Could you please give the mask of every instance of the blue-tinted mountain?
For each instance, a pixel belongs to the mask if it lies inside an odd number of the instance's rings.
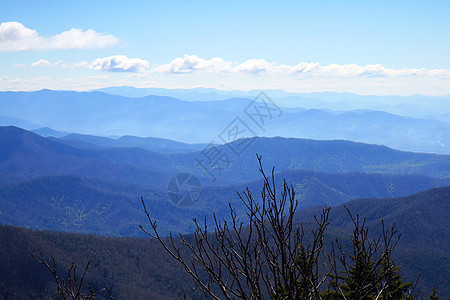
[[[345,141],[319,141],[299,139],[273,138],[260,138],[253,140],[241,141],[196,152],[169,154],[152,152],[141,148],[115,148],[81,149],[69,146],[49,138],[44,138],[31,132],[14,127],[0,127],[0,144],[4,145],[0,150],[0,168],[22,178],[34,178],[46,175],[71,175],[127,183],[140,184],[144,186],[164,190],[170,178],[180,172],[188,172],[200,177],[204,185],[235,185],[260,179],[257,167],[256,153],[262,155],[266,170],[276,166],[279,172],[286,170],[311,170],[332,173],[362,172],[367,173],[406,174],[416,174],[439,178],[450,177],[450,156],[397,151],[386,147]],[[216,181],[197,164],[199,160],[205,161],[205,151],[216,151],[228,156],[228,162],[220,164],[223,170],[211,169],[209,173],[216,177]],[[231,151],[244,142],[251,142],[239,157]]]
[[[7,126],[12,125],[20,127],[26,129],[30,130],[37,129],[41,126],[27,120],[25,120],[9,116],[0,115],[0,126]]]
[[[133,147],[161,153],[175,153],[192,152],[201,150],[207,146],[207,144],[190,144],[178,142],[172,140],[166,139],[149,137],[145,138],[127,135],[116,138],[112,138],[81,134],[72,133],[67,135],[62,136],[54,140],[77,148],[86,149],[92,149],[117,147],[128,148]]]
[[[150,199],[166,199],[163,194],[136,186],[73,176],[47,176],[28,181],[0,186],[0,219],[2,224],[11,224],[29,228],[62,231],[92,233],[99,235],[134,236],[139,235],[138,223],[144,221],[139,196],[141,195]]]
[[[69,134],[66,132],[61,132],[47,127],[43,127],[38,129],[30,130],[33,132],[44,137],[53,137],[57,138],[66,136]],[[23,128],[22,126],[21,128]]]
[[[137,164],[139,153],[145,153],[147,166],[152,161],[158,161],[158,157],[166,157],[161,154],[153,153],[137,148],[132,148],[128,150],[114,149],[106,149],[103,153],[71,147],[36,134],[16,127],[0,127],[0,169],[5,174],[10,174],[22,179],[28,179],[48,175],[73,175],[127,183],[140,184],[159,189],[163,189],[170,178],[177,171],[166,168],[163,170],[163,164],[154,164],[155,168],[146,168]],[[124,155],[126,151],[128,156],[119,161],[118,156]],[[135,166],[127,163],[127,159],[136,162]],[[10,175],[7,180],[13,180]]]
[[[107,136],[113,135],[117,136],[128,135],[165,138],[188,143],[221,143],[219,136],[238,116],[257,136],[277,136],[318,139],[344,139],[362,142],[380,144],[403,150],[440,153],[450,153],[450,123],[428,118],[428,114],[419,118],[408,117],[370,110],[335,111],[327,109],[301,109],[301,105],[294,108],[282,108],[283,114],[266,120],[264,128],[259,127],[243,112],[253,98],[234,98],[218,101],[183,101],[169,96],[148,96],[140,98],[133,98],[96,92],[75,92],[42,90],[34,92],[0,92],[0,103],[2,107],[2,115],[25,120],[60,131]],[[440,109],[440,113],[445,113],[445,106],[437,105]],[[445,99],[434,99],[445,104]],[[419,101],[411,98],[414,103]]]
[[[277,137],[275,138],[259,138],[247,143],[248,146],[239,157],[232,152],[233,149],[240,149],[239,144],[247,141],[237,141],[228,145],[222,146],[221,150],[234,162],[230,163],[229,170],[224,172],[224,177],[232,174],[234,178],[250,178],[254,180],[259,178],[255,153],[262,155],[265,168],[270,169],[275,166],[277,170],[311,170],[335,173],[357,172],[395,174],[420,174],[439,178],[450,177],[450,156],[399,151],[384,146],[374,145],[338,140],[323,141]],[[201,155],[196,155],[201,158]]]
[[[397,228],[402,234],[404,241],[401,242],[402,246],[409,248],[423,248],[434,247],[437,249],[450,249],[450,230],[448,216],[450,209],[450,186],[432,189],[403,197],[395,198],[383,198],[375,199],[371,198],[355,199],[333,208],[329,220],[331,225],[349,229],[353,226],[352,222],[345,208],[346,207],[351,211],[354,216],[359,215],[365,218],[369,228],[373,228],[374,233],[380,232],[380,220],[383,219],[386,224],[390,226],[395,223]],[[306,220],[315,214],[321,211],[321,207],[314,207],[300,211],[297,216],[298,220]],[[417,220],[421,221],[417,225]]]
[[[172,232],[189,232],[193,229],[192,218],[203,219],[206,215],[211,222],[213,213],[222,218],[228,218],[228,202],[236,208],[236,212],[243,217],[245,208],[236,194],[248,187],[258,196],[262,184],[261,180],[236,186],[223,187],[213,186],[203,186],[199,197],[192,206],[182,207],[173,204],[167,194],[166,190],[152,188],[152,185],[145,186],[114,181],[108,181],[69,175],[39,177],[35,179],[0,185],[0,223],[36,229],[91,233],[99,235],[130,236],[138,236],[137,224],[145,221],[139,197],[143,196],[153,216],[161,226],[163,235]],[[395,175],[358,173],[336,174],[308,171],[287,171],[276,174],[276,182],[280,186],[283,179],[293,185],[300,208],[322,205],[338,205],[353,199],[366,197],[379,198],[403,196],[440,186],[450,185],[450,179],[435,179],[419,175]]]
[[[282,107],[302,107],[308,109],[321,109],[342,111],[343,110],[368,110],[383,111],[398,115],[418,118],[433,119],[439,120],[450,123],[450,115],[445,111],[450,111],[450,95],[442,96],[430,96],[420,95],[402,96],[390,95],[386,96],[368,95],[360,95],[349,93],[325,92],[299,93],[288,92],[281,90],[266,90],[265,92]],[[198,101],[221,100],[238,97],[252,99],[258,95],[261,91],[223,91],[215,89],[196,88],[190,89],[137,88],[122,86],[124,87],[111,87],[95,90],[113,95],[117,95],[129,97],[143,97],[151,95],[168,96],[188,101]]]

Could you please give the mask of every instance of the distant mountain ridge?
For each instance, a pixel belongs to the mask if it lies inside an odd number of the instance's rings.
[[[131,166],[126,163],[119,163],[112,161],[105,161],[100,153],[90,150],[80,149],[72,147],[15,127],[0,127],[0,144],[4,146],[0,150],[0,170],[4,170],[14,175],[18,178],[28,179],[48,175],[76,175],[86,177],[95,178],[113,181],[117,180],[127,183],[132,183],[141,184],[155,188],[162,189],[159,185],[163,184],[177,171],[168,169],[163,171],[157,169],[164,166],[156,164],[155,169],[142,168],[141,166]],[[152,159],[156,159],[163,154],[160,154],[148,152]],[[147,151],[140,149],[130,149],[131,153],[142,152],[147,153]]]
[[[302,107],[308,109],[351,110],[370,110],[383,111],[404,116],[409,116],[419,118],[426,118],[444,121],[450,124],[450,114],[445,112],[450,110],[450,95],[436,96],[417,95],[405,96],[394,96],[360,95],[349,93],[327,92],[320,92],[302,93],[288,92],[281,90],[266,90],[265,92],[277,102],[280,106],[289,107]],[[230,98],[241,97],[252,99],[261,92],[256,90],[250,91],[225,91],[208,88],[178,89],[148,88],[138,88],[123,86],[121,87],[109,87],[95,90],[113,95],[117,95],[129,97],[143,97],[151,95],[169,96],[189,101],[225,100]]]
[[[237,117],[245,120],[257,136],[270,137],[276,136],[321,139],[343,139],[369,143],[382,144],[398,149],[423,152],[450,153],[450,123],[431,118],[432,113],[416,118],[408,117],[370,110],[361,110],[333,111],[324,107],[316,108],[283,108],[283,104],[277,99],[273,100],[284,110],[282,116],[268,120],[267,125],[263,130],[248,120],[244,110],[253,99],[240,97],[219,101],[183,101],[172,97],[162,96],[148,96],[140,98],[131,98],[97,92],[75,92],[42,90],[34,92],[0,92],[0,103],[3,115],[9,118],[12,126],[15,120],[23,120],[59,131],[108,136],[133,135],[137,136],[166,138],[187,143],[221,143],[217,136]],[[438,114],[445,114],[446,100],[437,98],[432,101],[442,102]]]
[[[14,127],[0,127],[0,143],[5,146],[0,149],[0,168],[24,178],[33,178],[45,175],[61,175],[65,174],[145,185],[154,188],[162,189],[171,177],[181,172],[190,172],[200,177],[204,183],[213,183],[201,167],[197,165],[196,159],[202,159],[202,150],[196,152],[167,154],[153,152],[139,148],[115,148],[81,149],[72,147],[51,139]],[[256,152],[264,157],[264,165],[269,169],[276,165],[278,171],[289,170],[312,170],[335,173],[358,172],[397,174],[419,174],[439,178],[450,177],[450,156],[397,151],[386,147],[345,141],[319,141],[299,139],[273,138],[258,138],[252,142],[239,158],[230,151],[236,144],[217,146],[217,150],[229,155],[230,162],[226,169],[216,174],[218,178],[217,184],[236,184],[259,179],[255,156]]]
[[[136,147],[151,151],[162,153],[178,153],[199,151],[205,148],[208,144],[189,144],[166,139],[149,137],[145,138],[126,135],[115,139],[104,137],[71,133],[72,134],[65,135],[55,139],[54,140],[76,148],[87,149],[109,148],[114,147]]]

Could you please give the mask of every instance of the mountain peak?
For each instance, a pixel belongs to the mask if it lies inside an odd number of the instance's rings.
[[[0,126],[0,145],[3,145],[0,149],[0,162],[8,159],[13,155],[24,155],[26,156],[43,154],[48,153],[77,153],[76,149],[48,139],[40,136],[32,132],[13,126]]]

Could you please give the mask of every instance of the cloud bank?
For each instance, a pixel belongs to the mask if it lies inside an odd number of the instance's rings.
[[[153,64],[142,58],[131,58],[124,55],[115,55],[94,59],[90,61],[66,62],[60,60],[50,61],[42,58],[27,66],[18,62],[13,68],[34,67],[35,78],[22,78],[0,77],[0,90],[29,90],[46,88],[53,89],[61,89],[86,90],[109,86],[120,86],[182,88],[205,87],[216,88],[220,90],[241,90],[280,89],[293,92],[320,92],[327,91],[382,95],[394,94],[399,95],[424,94],[431,95],[450,95],[450,70],[446,69],[405,68],[401,69],[388,68],[379,64],[368,65],[346,64],[336,64],[322,65],[316,62],[301,62],[297,64],[285,65],[260,59],[252,59],[241,62],[227,61],[219,57],[207,59],[192,55],[186,55],[174,59],[166,64]],[[59,75],[54,77],[46,77],[44,71],[50,68],[61,68]],[[72,73],[71,69],[78,69],[77,73]]]
[[[97,58],[91,63],[86,62],[64,63],[60,61],[53,63],[53,64],[44,59],[34,62],[31,67],[42,67],[51,65],[66,68],[87,68],[98,71],[111,72],[122,72],[152,74],[169,74],[173,75],[186,74],[209,74],[233,76],[241,76],[266,77],[271,76],[291,78],[303,78],[307,77],[319,79],[324,78],[397,78],[420,77],[434,77],[444,79],[450,79],[450,70],[444,69],[407,68],[399,69],[388,68],[378,64],[360,66],[356,64],[336,64],[322,65],[316,62],[301,62],[295,65],[285,65],[267,61],[263,59],[252,59],[239,63],[228,61],[218,57],[207,59],[202,58],[195,55],[186,55],[174,59],[167,64],[159,64],[151,65],[147,60],[140,58],[130,58],[125,55],[114,55],[109,57]]]
[[[183,55],[185,56],[176,58],[167,64],[153,66],[150,72],[157,73],[182,74],[198,72],[209,73],[242,74],[246,74],[253,75],[257,74],[280,75],[290,76],[301,75],[309,75],[315,77],[397,77],[420,76],[450,76],[450,71],[446,69],[427,69],[423,68],[419,69],[397,69],[387,68],[379,64],[361,66],[356,64],[332,64],[323,66],[316,62],[301,62],[295,65],[285,65],[269,62],[263,59],[251,59],[241,63],[235,63],[219,58],[206,59],[193,55]]]
[[[72,28],[71,30],[63,32],[53,36],[46,37],[42,36],[36,31],[26,27],[22,24],[18,22],[5,22],[0,24],[0,52],[8,52],[25,51],[40,50],[79,49],[97,49],[114,46],[120,42],[120,39],[112,35],[110,35],[99,33],[91,29],[85,30]]]

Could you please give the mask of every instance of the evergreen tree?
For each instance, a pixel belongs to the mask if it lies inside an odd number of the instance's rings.
[[[336,240],[336,244],[341,254],[337,259],[342,266],[342,270],[338,271],[336,262],[332,264],[335,266],[335,273],[331,282],[334,292],[328,292],[332,299],[350,299],[367,300],[374,299],[377,295],[377,289],[381,281],[380,268],[383,254],[380,254],[381,245],[378,240],[370,240],[368,237],[368,229],[365,225],[365,220],[361,221],[359,217],[354,218],[348,210],[348,212],[354,224],[353,234],[351,238],[353,249],[353,253],[348,255],[344,251],[341,243]],[[385,250],[391,251],[388,244]],[[348,263],[348,258],[351,263]]]
[[[433,284],[432,291],[429,296],[429,299],[432,300],[437,300],[441,297],[440,296],[438,292],[435,288]]]
[[[361,240],[357,240],[356,243],[353,254],[349,256],[353,262],[349,268],[346,276],[343,277],[344,282],[339,286],[343,293],[346,299],[359,299],[364,300],[373,299],[376,292],[376,287],[375,283],[377,282],[378,272],[375,267],[375,263],[371,258],[370,254],[362,250]]]
[[[382,293],[379,299],[386,300],[408,299],[412,299],[408,292],[408,291],[411,286],[412,282],[404,282],[404,280],[400,273],[401,266],[395,266],[394,262],[391,259],[390,255],[386,255],[382,262],[381,270],[380,273],[382,273],[384,278],[380,288],[384,288]]]
[[[404,282],[400,272],[400,267],[395,265],[391,258],[392,251],[394,250],[400,238],[394,226],[389,230],[385,230],[384,222],[382,220],[382,234],[373,240],[368,238],[368,230],[365,224],[365,220],[361,221],[359,216],[353,217],[348,209],[347,210],[354,224],[353,234],[351,240],[353,248],[352,253],[348,255],[344,252],[342,244],[336,240],[337,249],[342,253],[336,257],[334,250],[331,255],[332,260],[330,265],[337,266],[336,262],[340,262],[341,269],[335,268],[334,273],[329,276],[331,277],[330,284],[331,288],[323,293],[323,299],[356,299],[360,300],[373,299],[381,299],[385,300],[392,299],[398,300],[403,299],[414,299],[409,290],[412,282]]]

